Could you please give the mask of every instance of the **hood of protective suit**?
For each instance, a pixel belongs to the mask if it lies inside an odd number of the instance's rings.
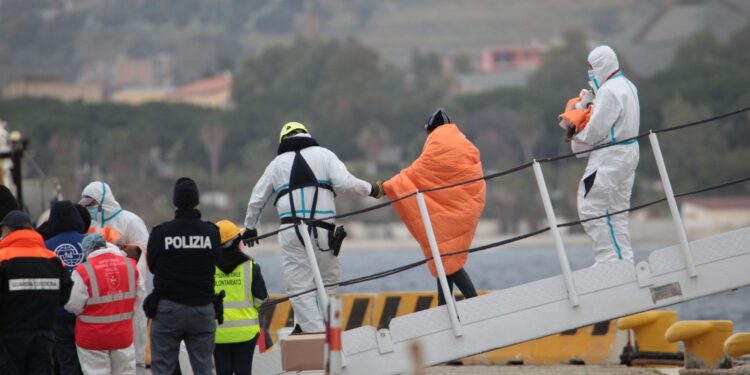
[[[92,221],[97,223],[99,226],[103,226],[108,221],[119,215],[122,210],[121,206],[116,200],[110,187],[107,183],[100,181],[94,181],[87,185],[82,192],[82,196],[88,196],[94,198],[99,203],[103,210],[98,213],[96,217],[92,217]]]
[[[455,124],[445,124],[434,129],[429,135],[420,156],[411,165],[383,184],[385,192],[390,200],[421,190],[448,185],[463,181],[482,177],[483,173],[479,151],[460,131]],[[447,189],[429,192],[424,194],[440,253],[445,254],[465,250],[470,247],[485,201],[485,184],[484,179]],[[431,258],[431,252],[417,202],[415,196],[392,204],[414,238],[418,241],[426,258]],[[463,268],[468,256],[467,252],[442,258],[446,274],[450,275]],[[429,261],[428,266],[433,276],[437,275],[433,261]]]
[[[619,69],[619,63],[616,54],[612,48],[605,45],[594,48],[588,55],[588,62],[591,66],[594,73],[595,79],[594,85],[597,91],[602,86],[611,75]]]

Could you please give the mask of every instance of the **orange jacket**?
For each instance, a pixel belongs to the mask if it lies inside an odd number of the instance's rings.
[[[385,193],[391,200],[419,190],[448,185],[483,176],[479,150],[463,135],[455,124],[446,124],[438,127],[429,134],[420,156],[411,165],[383,184]],[[480,180],[475,182],[446,189],[425,193],[425,199],[440,253],[444,254],[469,249],[485,202],[485,180]],[[392,204],[412,235],[419,243],[426,258],[432,257],[416,198],[412,197]],[[441,256],[447,276],[461,269],[465,264],[468,254]],[[428,266],[433,276],[437,276],[434,261],[429,261]]]

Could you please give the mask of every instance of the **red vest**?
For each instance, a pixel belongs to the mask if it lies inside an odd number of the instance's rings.
[[[76,344],[84,349],[95,350],[110,350],[126,348],[133,343],[133,322],[138,274],[134,260],[112,253],[106,253],[91,258],[84,263],[78,265],[76,269],[88,288],[89,296],[83,311],[77,318],[75,329],[75,336]]]

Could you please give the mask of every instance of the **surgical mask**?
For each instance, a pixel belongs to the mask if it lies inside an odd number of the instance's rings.
[[[87,207],[87,209],[92,220],[97,221],[97,216],[99,212],[97,205],[92,207]]]
[[[588,70],[587,73],[588,73],[588,77],[590,81],[589,83],[592,88],[593,88],[595,92],[600,88],[600,86],[596,78],[596,76],[594,70]]]

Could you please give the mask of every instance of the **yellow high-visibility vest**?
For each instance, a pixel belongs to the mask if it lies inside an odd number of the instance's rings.
[[[223,290],[226,294],[223,301],[224,313],[224,321],[222,325],[217,326],[215,343],[219,344],[244,342],[253,339],[260,331],[258,315],[251,289],[252,281],[253,260],[249,260],[235,268],[232,272],[226,274],[217,267],[215,275],[215,292],[218,293]]]

